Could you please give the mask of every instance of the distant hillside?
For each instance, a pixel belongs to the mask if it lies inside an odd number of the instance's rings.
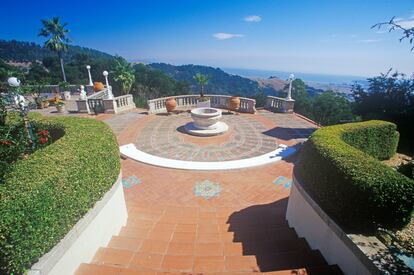
[[[43,60],[43,58],[51,56],[56,56],[56,54],[52,52],[48,49],[41,46],[33,42],[29,42],[12,40],[9,41],[0,39],[0,59],[7,61],[20,62],[30,62],[36,60]],[[69,45],[68,50],[64,55],[65,62],[72,59],[72,57],[78,54],[86,54],[92,58],[105,58],[109,59],[113,57],[112,55],[96,50],[84,47]]]
[[[337,84],[327,84],[312,82],[305,82],[307,91],[310,96],[313,97],[326,91],[331,90],[337,93],[342,94],[350,94],[350,85],[341,84],[343,85]],[[282,91],[288,83],[286,80],[283,80],[275,76],[271,76],[271,77],[266,79],[264,78],[251,78],[258,82],[260,87],[269,91]]]
[[[272,76],[272,77],[266,79],[262,78],[251,78],[259,83],[259,87],[264,88],[271,88],[277,91],[283,90],[286,85],[287,85],[287,81],[281,79],[277,77]]]
[[[196,65],[184,65],[178,66],[162,63],[153,63],[148,66],[157,69],[171,76],[175,79],[181,81],[189,82],[192,92],[197,93],[199,90],[197,83],[193,78],[194,75],[198,73],[207,75],[211,78],[205,88],[206,93],[225,94],[231,95],[250,96],[262,91],[257,82],[250,79],[235,75],[229,74],[218,68]]]

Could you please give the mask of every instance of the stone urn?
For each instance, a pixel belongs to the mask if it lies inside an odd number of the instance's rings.
[[[228,125],[220,121],[222,114],[221,110],[213,108],[198,108],[191,110],[191,117],[193,120],[193,122],[187,124],[185,127],[186,132],[193,135],[202,136],[212,136],[222,134],[228,130]]]
[[[94,82],[94,90],[95,92],[100,91],[105,89],[103,88],[105,88],[103,83],[101,82]]]
[[[229,100],[229,110],[233,111],[237,111],[240,107],[240,97],[236,96],[232,96]]]
[[[64,100],[70,100],[71,98],[71,92],[69,91],[64,91],[63,94]]]
[[[166,101],[166,106],[167,112],[171,112],[176,108],[177,104],[175,99],[173,98],[168,98]]]

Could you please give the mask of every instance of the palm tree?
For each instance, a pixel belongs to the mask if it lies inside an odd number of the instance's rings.
[[[49,38],[45,41],[44,46],[48,48],[52,51],[57,53],[60,60],[61,69],[64,83],[66,81],[66,77],[64,69],[63,60],[63,52],[67,51],[67,43],[71,42],[67,37],[69,30],[65,28],[67,25],[67,23],[61,23],[59,17],[54,17],[48,20],[42,19],[41,21],[43,26],[40,31],[38,35]]]
[[[207,85],[208,82],[210,78],[209,77],[209,76],[198,73],[192,77],[196,80],[200,87],[200,97],[203,98],[204,96],[204,86]]]
[[[117,57],[116,60],[115,75],[114,80],[120,82],[122,87],[122,93],[127,95],[130,91],[132,86],[135,81],[135,71],[132,67],[131,64],[121,57]]]

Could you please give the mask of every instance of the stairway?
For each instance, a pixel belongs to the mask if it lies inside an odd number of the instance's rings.
[[[121,231],[118,236],[114,236],[107,247],[99,249],[91,263],[81,265],[75,274],[217,274],[221,273],[234,274],[264,273],[269,274],[342,274],[338,267],[328,265],[319,251],[312,250],[304,239],[298,237],[294,229],[290,228],[281,213],[285,209],[268,204],[250,207],[234,213],[222,213],[217,211],[212,214],[185,215],[179,218],[174,215],[174,211],[169,215],[152,212],[148,209],[142,209],[138,211],[130,210],[128,223]]]

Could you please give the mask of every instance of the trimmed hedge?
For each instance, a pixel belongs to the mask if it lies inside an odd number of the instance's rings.
[[[45,119],[36,119],[34,123],[38,129],[48,129],[54,142],[45,148],[37,150],[26,159],[18,160],[5,175],[5,184],[0,185],[0,274],[18,274],[23,273],[43,255],[56,245],[75,224],[108,191],[116,180],[120,170],[119,152],[116,140],[111,130],[102,122],[90,119],[63,117]]]
[[[295,170],[305,188],[326,213],[343,227],[348,230],[366,231],[374,230],[379,226],[391,229],[404,227],[410,221],[413,210],[414,198],[414,181],[399,173],[377,160],[388,158],[395,154],[399,136],[395,124],[382,121],[369,121],[365,122],[338,125],[321,128],[314,133],[304,145],[300,153],[299,162]]]

